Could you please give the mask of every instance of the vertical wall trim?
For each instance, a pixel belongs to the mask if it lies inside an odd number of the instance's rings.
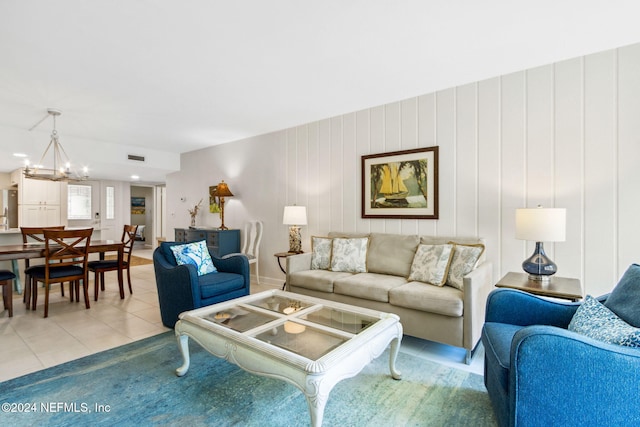
[[[458,134],[457,130],[458,120],[458,109],[457,105],[458,87],[454,87],[452,96],[453,100],[453,109],[452,113],[453,117],[453,142],[452,146],[453,158],[452,166],[453,170],[453,181],[454,197],[452,198],[453,208],[453,235],[457,235],[458,212],[457,202],[457,198],[455,195],[458,189],[457,168],[457,156]]]
[[[614,275],[612,283],[616,283],[619,276],[620,278],[618,257],[619,251],[619,223],[620,219],[619,210],[619,181],[620,177],[619,166],[619,155],[620,151],[619,132],[619,110],[620,106],[619,99],[619,92],[620,88],[619,81],[619,49],[614,49],[614,115],[613,122],[615,122],[613,140],[614,138],[613,167],[614,172],[613,187],[613,197],[614,201],[613,206],[614,211],[612,216],[616,219],[614,222],[614,232],[613,257],[612,261],[614,268]]]
[[[581,282],[583,290],[586,289],[584,281],[586,270],[585,262],[586,252],[585,224],[586,212],[585,213],[586,205],[585,199],[586,195],[586,119],[586,80],[585,57],[580,57],[580,68],[582,88],[581,93],[581,121],[580,132],[581,150],[580,157],[581,161],[580,166],[580,204],[581,208],[580,217],[580,225],[581,245],[580,258]]]
[[[498,92],[497,96],[498,104],[498,182],[498,198],[499,206],[503,207],[503,193],[501,190],[503,187],[503,162],[502,158],[503,138],[503,110],[502,103],[503,81],[503,77],[499,77],[498,82]],[[495,271],[501,272],[503,267],[501,267],[503,256],[502,250],[503,232],[503,209],[498,209],[497,216],[498,214],[498,247],[495,252],[499,255],[495,261],[497,265]]]
[[[474,116],[475,126],[474,130],[475,134],[475,168],[476,166],[475,175],[475,192],[474,196],[475,214],[475,236],[479,238],[480,222],[480,208],[479,204],[480,180],[480,158],[479,135],[480,124],[479,121],[479,111],[480,107],[479,92],[479,84],[477,81],[474,85],[475,101],[475,107]]]

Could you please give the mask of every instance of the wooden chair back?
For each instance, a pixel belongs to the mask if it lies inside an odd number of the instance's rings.
[[[70,276],[63,281],[72,280],[87,279],[87,267],[89,247],[93,228],[88,229],[70,230],[54,230],[46,228],[43,231],[45,242],[46,271],[45,276],[48,283],[49,279],[50,266],[57,268],[75,265],[82,265],[84,272],[84,277],[80,277]]]
[[[138,225],[125,225],[123,231],[121,240],[124,245],[124,251],[123,260],[127,265],[130,263],[130,259],[132,254],[133,248],[138,227]]]

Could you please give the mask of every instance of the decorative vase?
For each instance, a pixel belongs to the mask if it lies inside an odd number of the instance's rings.
[[[193,216],[191,216],[191,222],[190,226],[193,227],[197,226],[196,225],[196,220],[195,215]]]

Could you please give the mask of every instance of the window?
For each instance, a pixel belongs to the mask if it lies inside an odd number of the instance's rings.
[[[106,219],[115,219],[115,189],[111,186],[106,186],[106,202],[105,204],[106,208]]]
[[[92,187],[89,185],[80,185],[68,184],[68,220],[89,220],[92,218],[91,211],[92,213],[91,192]]]

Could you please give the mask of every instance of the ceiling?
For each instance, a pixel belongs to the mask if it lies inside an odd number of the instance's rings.
[[[51,107],[63,110],[56,123],[60,139],[75,167],[88,166],[92,178],[126,180],[138,173],[141,182],[163,182],[166,174],[179,169],[179,154],[285,128],[569,58],[640,42],[639,1],[585,0],[429,0],[331,0],[313,1],[287,0],[121,0],[99,1],[73,0],[1,0],[0,9],[0,172],[15,170],[23,163],[11,153],[24,151],[34,163],[41,158],[54,122],[49,118],[29,132]],[[146,157],[144,163],[127,160],[127,153]]]

